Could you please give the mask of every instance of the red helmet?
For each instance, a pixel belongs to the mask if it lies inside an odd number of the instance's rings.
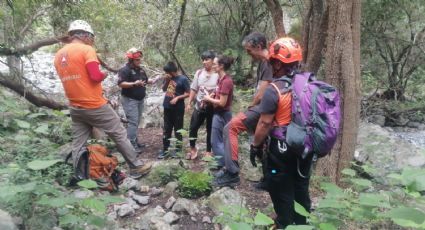
[[[133,47],[134,48],[130,48],[126,53],[126,57],[129,59],[138,59],[142,57],[142,51],[138,49]]]
[[[284,63],[291,63],[299,61],[302,61],[302,51],[301,47],[298,43],[298,42],[293,39],[289,37],[283,37],[278,39],[273,42],[272,43],[269,48],[269,59],[276,59]]]

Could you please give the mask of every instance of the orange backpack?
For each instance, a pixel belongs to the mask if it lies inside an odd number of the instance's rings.
[[[89,178],[96,181],[101,189],[104,189],[110,191],[114,191],[118,189],[111,177],[115,170],[118,164],[118,161],[116,157],[111,155],[107,155],[110,153],[106,147],[99,144],[92,144],[87,146],[89,154]]]

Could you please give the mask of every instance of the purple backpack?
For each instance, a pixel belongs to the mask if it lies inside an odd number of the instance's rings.
[[[288,145],[300,153],[303,158],[312,153],[320,157],[326,156],[331,150],[336,141],[339,130],[341,116],[340,111],[340,99],[339,94],[336,88],[322,81],[318,81],[312,73],[304,72],[295,75],[292,80],[292,119],[287,129],[286,140]]]

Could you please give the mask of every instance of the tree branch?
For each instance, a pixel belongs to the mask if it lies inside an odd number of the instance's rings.
[[[69,36],[65,35],[67,36],[63,36],[45,39],[26,46],[24,46],[20,48],[16,48],[16,49],[0,46],[0,56],[21,56],[29,54],[37,50],[42,47],[52,45],[57,43],[62,42],[66,43],[69,42]]]
[[[172,46],[172,48],[171,52],[174,52],[175,50],[176,45],[179,34],[183,23],[185,12],[187,0],[183,0],[180,13],[179,22],[176,32],[174,35]]]
[[[53,6],[48,6],[44,8],[43,8],[34,14],[26,21],[25,25],[21,30],[19,34],[20,34],[20,37],[23,37],[26,32],[31,26],[36,19],[46,13],[46,9],[47,10]]]
[[[271,14],[273,21],[273,22],[275,29],[276,34],[278,37],[282,37],[286,35],[284,26],[283,21],[283,13],[282,8],[278,0],[263,0],[266,4]]]

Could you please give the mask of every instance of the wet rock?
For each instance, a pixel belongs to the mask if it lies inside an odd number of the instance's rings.
[[[172,211],[177,212],[185,212],[189,213],[192,216],[197,215],[195,214],[199,213],[199,209],[197,203],[196,203],[184,198],[179,198],[175,203],[172,208]]]
[[[224,206],[235,205],[240,205],[245,206],[246,202],[244,198],[240,195],[240,193],[234,190],[227,187],[225,187],[218,190],[209,196],[207,202],[209,206],[214,212],[217,215],[221,214],[220,208]]]
[[[173,212],[170,212],[166,213],[163,217],[164,221],[169,224],[173,224],[177,222],[179,220],[179,216]]]
[[[166,210],[167,209],[171,209],[175,203],[176,201],[176,200],[172,195],[167,201],[165,205]]]

